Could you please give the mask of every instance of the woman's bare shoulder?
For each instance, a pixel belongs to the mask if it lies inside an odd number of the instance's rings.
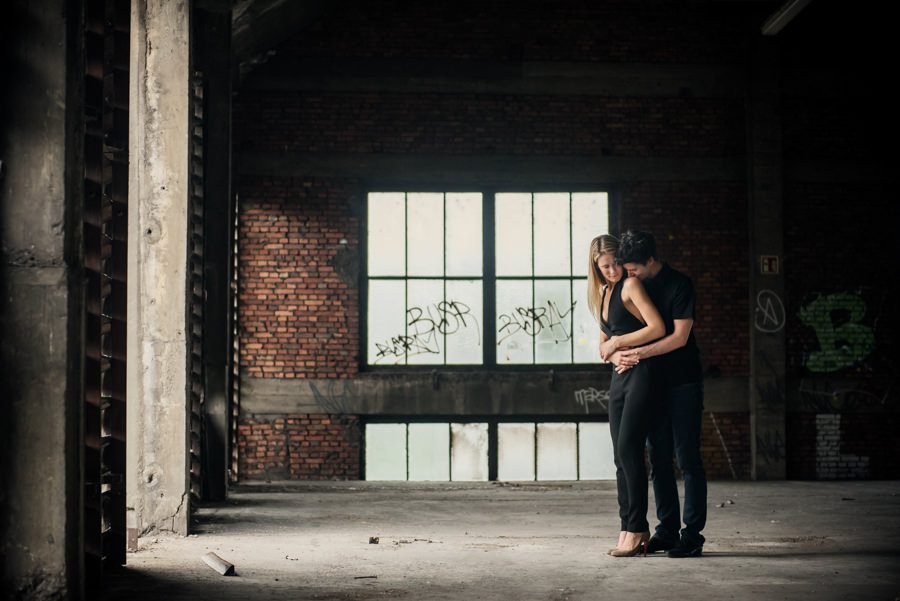
[[[636,289],[643,288],[643,285],[638,277],[626,277],[623,282],[623,290],[632,290]]]

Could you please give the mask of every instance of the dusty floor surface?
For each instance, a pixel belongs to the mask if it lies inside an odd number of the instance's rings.
[[[711,482],[706,545],[702,559],[669,559],[663,555],[618,559],[606,555],[617,534],[615,491],[613,482],[494,484],[443,483],[439,484],[340,482],[243,486],[226,503],[202,508],[195,517],[195,535],[177,539],[142,539],[142,550],[129,556],[127,569],[111,578],[106,600],[198,600],[304,599],[555,600],[657,598],[695,600],[794,599],[823,600],[835,599],[900,600],[900,482]],[[201,556],[210,550],[236,565],[236,577],[222,577],[202,562]]]

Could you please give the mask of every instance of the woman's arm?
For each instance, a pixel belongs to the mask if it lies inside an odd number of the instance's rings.
[[[605,357],[622,348],[639,346],[658,339],[665,335],[665,326],[659,312],[653,304],[640,281],[636,278],[627,278],[623,283],[622,298],[623,302],[632,301],[646,325],[640,329],[625,335],[612,337],[606,342],[601,345],[601,354]]]
[[[601,358],[603,361],[607,361],[606,357],[603,353],[603,345],[607,342],[609,338],[605,332],[601,328],[599,336],[599,345]]]

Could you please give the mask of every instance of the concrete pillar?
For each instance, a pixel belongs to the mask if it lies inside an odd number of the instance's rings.
[[[79,474],[81,454],[80,430],[82,401],[83,289],[80,267],[81,215],[80,93],[83,76],[77,50],[80,23],[71,3],[59,0],[5,3],[0,23],[0,71],[5,77],[0,99],[0,349],[0,598],[63,599],[80,597],[81,515]],[[73,66],[67,72],[67,56]]]
[[[781,86],[778,74],[777,41],[772,38],[757,37],[753,42],[748,105],[748,145],[750,300],[750,377],[751,471],[753,479],[785,479],[785,380],[786,358],[783,247],[783,174],[781,100]]]
[[[190,55],[190,3],[161,0],[136,0],[132,6],[129,159],[128,322],[127,518],[129,550],[136,549],[138,536],[166,532],[187,535],[189,522],[189,430],[187,303],[187,250],[189,177]]]

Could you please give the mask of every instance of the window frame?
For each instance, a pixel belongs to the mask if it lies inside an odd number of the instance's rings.
[[[359,227],[359,320],[358,373],[474,372],[580,372],[598,369],[609,371],[612,367],[606,363],[555,363],[505,364],[496,362],[497,330],[496,294],[495,211],[496,195],[519,191],[530,194],[553,193],[565,193],[569,194],[600,192],[607,194],[609,234],[619,236],[619,190],[612,184],[594,185],[531,185],[487,186],[475,184],[470,186],[428,186],[406,183],[399,185],[367,182],[361,194],[361,205]],[[482,364],[367,364],[369,279],[368,272],[368,195],[374,192],[433,193],[437,194],[460,193],[480,193],[482,197],[482,276],[483,320],[481,324]],[[541,279],[581,279],[573,276],[533,276],[502,276],[503,281],[517,280],[534,281]],[[373,279],[399,280],[436,279],[404,276],[374,276]],[[471,280],[466,276],[445,276],[441,279],[448,280],[456,279]],[[571,213],[569,224],[571,233]]]

